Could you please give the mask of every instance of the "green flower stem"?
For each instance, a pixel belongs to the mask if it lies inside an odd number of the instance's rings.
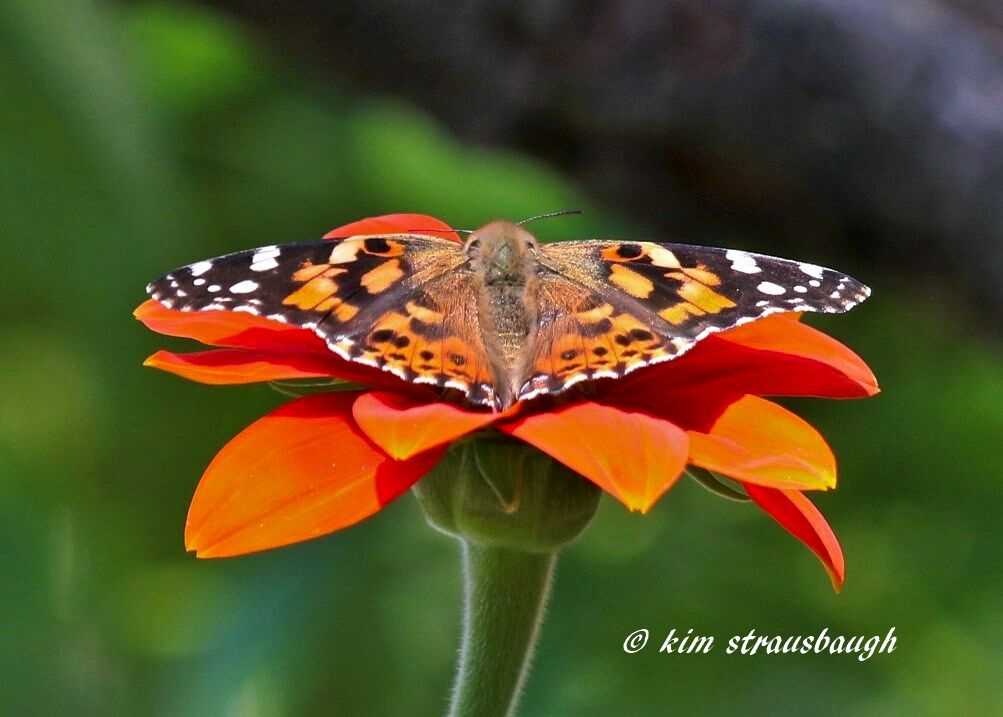
[[[461,540],[464,583],[463,632],[458,670],[452,693],[449,717],[489,717],[514,714],[529,668],[550,590],[557,552],[530,552]]]
[[[463,633],[459,663],[450,706],[450,717],[496,717],[514,714],[540,628],[558,551],[582,533],[596,512],[600,496],[599,488],[529,445],[498,434],[480,434],[474,439],[454,444],[443,460],[413,489],[428,523],[435,529],[458,539],[462,545],[464,588]]]

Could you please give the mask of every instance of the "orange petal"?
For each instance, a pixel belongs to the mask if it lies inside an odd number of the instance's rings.
[[[837,341],[785,315],[775,315],[706,339],[680,358],[640,370],[619,381],[597,383],[597,394],[603,401],[658,416],[685,428],[706,432],[726,407],[744,395],[815,396],[833,398],[857,398],[872,395],[878,391],[873,375],[859,357]]]
[[[781,489],[829,489],[836,485],[836,467],[835,458],[822,436],[807,422],[779,405],[757,397],[747,396],[730,405],[707,432],[689,431],[689,462],[745,482]]]
[[[190,380],[206,384],[221,385],[238,384],[278,380],[332,376],[331,364],[321,358],[300,354],[254,351],[239,349],[215,349],[209,351],[181,354],[160,350],[145,360],[144,365],[166,371]]]
[[[488,426],[518,410],[515,406],[503,413],[467,410],[455,404],[417,400],[397,393],[368,392],[357,399],[353,407],[353,415],[358,425],[371,440],[396,459],[403,460],[434,447],[445,445],[462,436]]]
[[[198,485],[189,512],[185,534],[186,546],[200,557],[226,557],[272,548],[320,536],[351,525],[373,514],[410,487],[440,459],[443,451],[431,451],[408,461],[394,461],[367,439],[351,418],[351,408],[358,392],[320,394],[297,399],[252,424],[228,443],[211,462]]]
[[[824,333],[798,321],[800,314],[776,314],[718,334],[716,338],[756,350],[776,352],[799,357],[825,364],[841,372],[870,396],[879,392],[876,377],[864,361],[855,353],[840,342]]]
[[[322,339],[311,331],[294,327],[261,317],[242,312],[214,311],[184,312],[170,309],[153,300],[148,300],[134,310],[134,316],[155,332],[171,336],[193,339],[207,345],[266,350],[308,352],[321,355],[332,354]]]
[[[194,339],[206,344],[232,347],[238,349],[183,354],[161,351],[148,358],[144,365],[162,369],[191,380],[214,384],[227,384],[320,376],[333,376],[344,380],[401,390],[423,396],[430,394],[428,387],[410,385],[388,372],[345,360],[329,350],[322,339],[310,331],[295,328],[245,313],[217,311],[201,312],[183,312],[169,309],[151,299],[136,309],[135,316],[150,328],[163,334]]]
[[[427,215],[403,213],[385,215],[364,219],[344,225],[327,233],[324,239],[338,239],[352,236],[370,234],[405,233],[425,234],[433,236],[437,236],[458,242],[462,241],[458,234],[447,224],[438,219]]]
[[[684,431],[669,422],[643,414],[590,402],[583,402],[522,418],[500,425],[500,429],[538,448],[590,480],[622,502],[630,509],[646,512],[657,499],[674,484],[681,474],[686,463],[688,439]]]
[[[779,490],[746,483],[745,487],[754,502],[789,532],[817,555],[829,575],[835,590],[840,592],[845,576],[845,565],[842,551],[834,532],[820,512],[806,497],[796,490]]]

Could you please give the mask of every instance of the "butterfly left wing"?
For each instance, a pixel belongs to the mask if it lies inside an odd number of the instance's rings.
[[[845,312],[869,296],[868,288],[842,273],[814,265],[740,251],[686,245],[639,242],[586,241],[547,244],[539,247],[539,262],[543,269],[539,283],[539,326],[524,367],[520,398],[563,391],[577,382],[596,378],[621,376],[635,369],[679,356],[705,337],[777,312]]]
[[[462,390],[475,403],[494,405],[496,382],[480,335],[467,255],[458,243],[425,235],[355,236],[340,240],[322,240],[243,251],[183,267],[151,283],[147,288],[151,297],[168,307],[183,311],[222,311],[245,312],[313,331],[343,358],[391,372],[404,380]]]

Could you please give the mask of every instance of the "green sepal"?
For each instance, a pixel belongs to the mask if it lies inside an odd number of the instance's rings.
[[[362,390],[366,388],[362,384],[335,378],[321,380],[309,379],[274,380],[268,382],[268,386],[279,393],[294,398],[298,398],[317,393],[338,391]]]
[[[732,481],[711,471],[690,465],[684,471],[686,475],[694,480],[703,487],[714,494],[733,501],[746,502],[751,500],[749,496],[738,488]]]

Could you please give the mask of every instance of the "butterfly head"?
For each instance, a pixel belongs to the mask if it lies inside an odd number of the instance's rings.
[[[527,230],[511,222],[500,220],[486,225],[471,234],[464,247],[475,268],[483,274],[487,283],[522,283],[532,272],[535,265],[538,242]]]

